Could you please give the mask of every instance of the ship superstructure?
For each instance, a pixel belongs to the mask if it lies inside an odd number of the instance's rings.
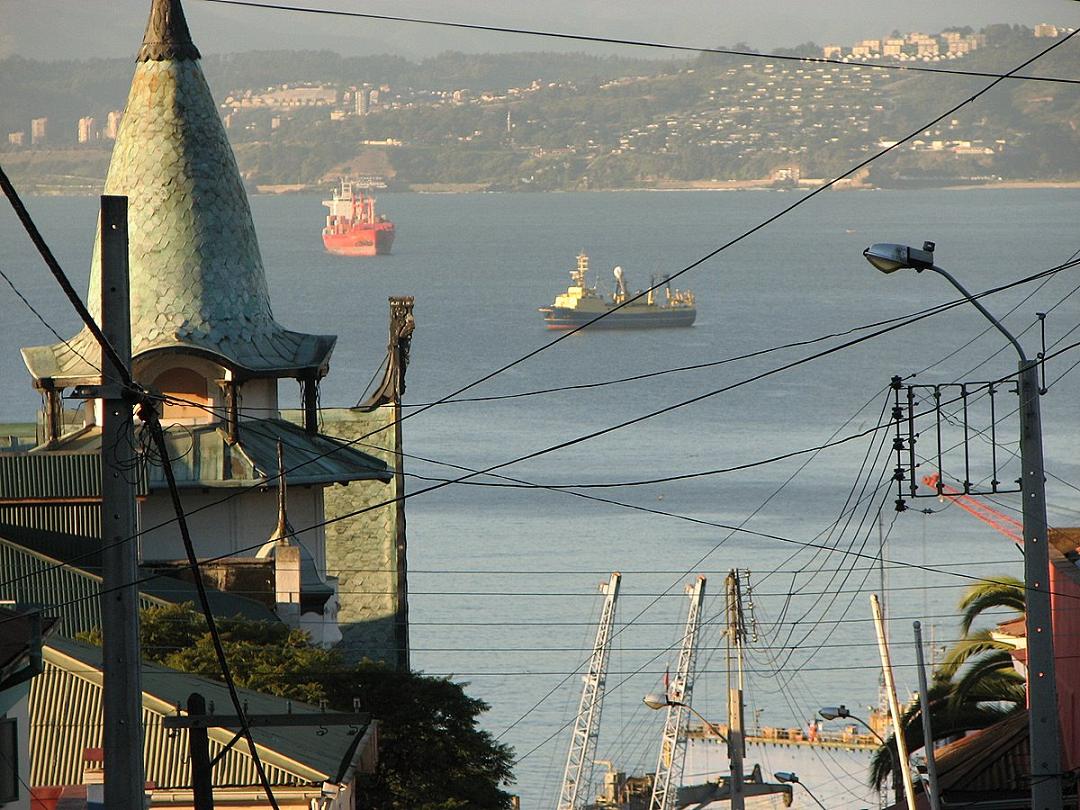
[[[588,325],[588,329],[605,328],[647,328],[690,327],[696,319],[695,298],[693,292],[674,289],[662,278],[658,283],[665,284],[663,298],[658,301],[655,277],[648,291],[641,295],[628,293],[623,269],[617,265],[613,270],[616,288],[613,296],[607,297],[600,293],[596,285],[588,286],[587,277],[589,266],[588,256],[583,252],[578,255],[576,268],[570,271],[570,284],[565,292],[556,296],[552,305],[538,309],[544,316],[547,329],[566,330]]]
[[[332,198],[321,203],[329,209],[322,235],[324,245],[327,251],[336,255],[353,256],[369,256],[389,254],[395,235],[395,224],[384,216],[377,215],[375,209],[375,198],[350,181],[342,179],[339,188],[334,190]]]

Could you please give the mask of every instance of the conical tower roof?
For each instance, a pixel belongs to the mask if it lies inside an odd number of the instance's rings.
[[[105,194],[126,195],[129,200],[129,255],[132,358],[169,350],[199,354],[234,370],[242,378],[324,375],[336,337],[302,334],[284,329],[273,319],[265,274],[245,190],[219,114],[198,62],[199,53],[191,39],[179,0],[154,0],[105,184]],[[99,375],[100,351],[86,330],[68,342],[22,350],[25,362],[37,382],[62,387],[90,381]],[[88,306],[96,318],[100,312],[100,229],[92,260]]]

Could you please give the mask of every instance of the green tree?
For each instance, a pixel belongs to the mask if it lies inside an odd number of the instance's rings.
[[[960,600],[962,638],[948,651],[942,664],[935,670],[927,695],[934,740],[943,740],[987,727],[1024,708],[1026,704],[1026,686],[1023,678],[1014,668],[1009,645],[992,638],[990,629],[972,630],[973,624],[985,611],[1007,609],[1023,617],[1025,607],[1023,582],[1011,576],[999,576],[994,580],[971,586]],[[891,735],[876,752],[871,760],[870,785],[879,788],[885,783],[897,753],[895,735]],[[924,746],[920,705],[916,702],[909,705],[902,714],[901,723],[908,751],[916,751]]]
[[[500,810],[510,807],[511,795],[502,788],[512,783],[512,749],[478,727],[478,719],[490,706],[466,694],[462,684],[413,672],[399,672],[372,662],[348,665],[336,650],[326,650],[312,643],[306,633],[278,624],[235,617],[216,621],[233,677],[238,686],[312,703],[325,699],[331,708],[351,712],[357,699],[360,711],[369,712],[380,722],[379,768],[359,785],[358,806],[375,810],[457,810],[461,808]],[[214,679],[222,677],[204,617],[187,604],[146,609],[142,612],[140,631],[144,659],[176,669]],[[94,630],[82,639],[100,645],[100,630]]]

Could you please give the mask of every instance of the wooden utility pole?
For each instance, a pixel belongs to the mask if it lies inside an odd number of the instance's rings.
[[[133,423],[133,398],[126,395],[122,381],[129,376],[131,353],[128,261],[127,197],[106,195],[101,197],[100,231],[101,307],[101,330],[126,368],[117,370],[102,351],[102,383],[98,395],[102,401],[101,488],[102,506],[101,515],[103,580],[100,600],[103,643],[103,735],[105,784],[103,789],[107,808],[142,808],[145,804],[138,598],[135,487],[137,476]]]
[[[728,718],[728,746],[730,766],[730,810],[745,810],[745,779],[744,775],[745,735],[743,721],[743,693],[742,689],[743,665],[742,654],[743,626],[737,573],[731,570],[726,579],[727,621]]]
[[[212,770],[243,736],[244,728],[269,727],[319,727],[347,725],[355,728],[358,735],[361,729],[371,724],[371,715],[366,713],[321,712],[317,713],[293,713],[260,715],[248,714],[244,716],[207,714],[205,699],[201,694],[193,693],[188,700],[186,716],[178,715],[163,718],[162,724],[165,729],[187,729],[189,733],[189,746],[194,810],[213,810]],[[229,743],[223,747],[216,758],[210,759],[208,728],[240,729]]]
[[[908,753],[892,671],[881,606],[876,594],[870,596],[884,679],[897,749],[897,757],[903,780],[905,794],[908,810],[917,810]]]
[[[189,757],[191,765],[191,774],[194,810],[213,810],[212,769],[209,747],[209,737],[206,727],[193,724],[189,730]],[[187,700],[187,709],[189,718],[200,718],[206,716],[206,701],[200,693],[192,693]]]

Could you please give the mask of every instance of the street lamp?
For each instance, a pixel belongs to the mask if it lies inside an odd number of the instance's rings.
[[[1019,355],[1019,367],[1021,484],[1024,540],[1024,580],[1026,608],[1026,640],[1028,659],[1029,742],[1031,754],[1031,785],[1032,807],[1041,810],[1060,810],[1062,806],[1061,753],[1049,582],[1049,561],[1042,438],[1037,361],[1029,360],[1015,337],[974,297],[951,275],[933,263],[934,242],[925,242],[921,250],[902,245],[883,243],[871,245],[863,252],[868,261],[883,273],[909,268],[920,272],[928,269],[942,276],[985,316],[1011,343]]]
[[[818,713],[824,720],[850,719],[859,723],[869,731],[882,745],[888,752],[892,766],[893,788],[898,802],[900,794],[898,785],[900,769],[894,750],[882,736],[862,718],[851,714],[844,704],[833,707],[822,707]]]
[[[893,753],[884,738],[864,720],[858,716],[852,715],[845,705],[840,705],[835,707],[822,707],[818,713],[824,720],[847,719],[854,720],[861,724],[889,750],[890,754]]]
[[[662,693],[649,693],[643,697],[643,703],[651,709],[656,710],[672,706],[685,708],[703,722],[708,729],[716,736],[726,743],[729,742],[728,738],[712,723],[691,706],[683,702],[670,700],[666,694]]]
[[[827,810],[825,806],[807,786],[801,782],[797,774],[793,772],[775,772],[774,777],[778,782],[785,783],[798,784],[802,786],[819,807],[823,810]]]

